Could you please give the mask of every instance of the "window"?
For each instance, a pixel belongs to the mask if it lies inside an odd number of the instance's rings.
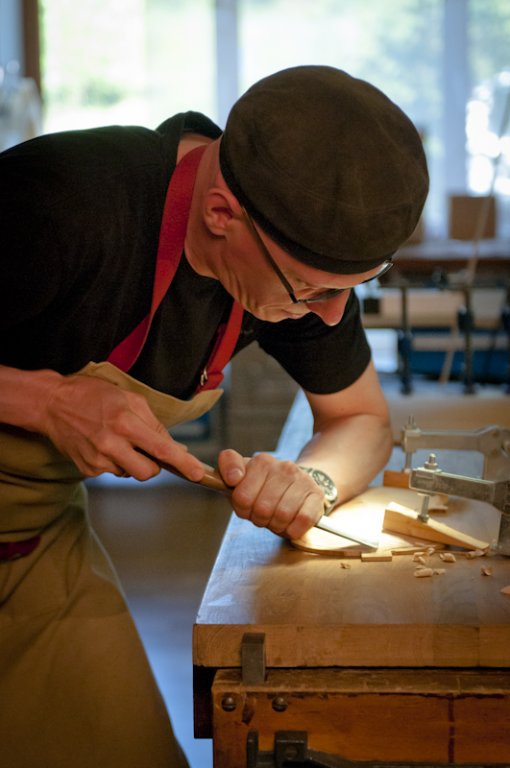
[[[475,193],[487,193],[493,189],[499,200],[503,231],[499,233],[510,237],[510,57],[508,46],[510,35],[510,11],[507,6],[497,2],[488,3],[481,0],[470,0],[469,43],[473,54],[470,60],[473,72],[472,87],[467,107],[466,133],[467,139],[467,187]]]
[[[215,117],[215,69],[211,65],[214,60],[214,9],[212,0],[196,0],[192,3],[181,0],[89,0],[85,3],[78,3],[73,0],[40,0],[43,61],[43,89],[45,104],[45,131],[51,131],[113,123],[130,124],[134,123],[155,127],[173,113],[193,108]]]
[[[446,200],[448,192],[487,192],[493,182],[503,210],[510,207],[510,141],[508,125],[502,126],[510,90],[510,5],[507,0],[331,0],[193,0],[90,0],[86,4],[67,0],[40,0],[43,56],[43,85],[45,100],[45,131],[117,122],[142,124],[153,127],[174,112],[193,108],[206,113],[222,125],[234,98],[256,80],[278,69],[299,64],[331,64],[374,83],[402,107],[423,134],[431,175],[431,191],[426,210],[427,233],[433,237],[446,231]],[[510,210],[500,220],[503,229],[510,233]]]

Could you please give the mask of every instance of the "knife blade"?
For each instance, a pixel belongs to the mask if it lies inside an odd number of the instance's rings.
[[[351,534],[344,531],[327,517],[323,516],[315,525],[315,527],[336,535],[371,549],[377,549],[379,545],[377,542],[366,540],[357,536],[356,537]]]

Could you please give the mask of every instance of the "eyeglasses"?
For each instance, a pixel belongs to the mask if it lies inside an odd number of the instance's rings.
[[[326,301],[336,297],[355,286],[341,288],[329,289],[308,298],[297,298],[295,291],[287,279],[270,253],[258,232],[251,218],[244,207],[241,207],[243,217],[261,252],[281,282],[293,304],[307,304]],[[357,284],[363,284],[379,278],[390,270],[393,265],[392,260],[386,260],[381,266],[380,270],[377,274]]]

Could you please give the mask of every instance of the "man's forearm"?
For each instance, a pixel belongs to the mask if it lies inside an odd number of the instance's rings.
[[[362,492],[386,464],[391,454],[393,440],[390,424],[373,415],[361,414],[340,419],[317,432],[300,453],[297,463],[322,469],[331,477],[337,486],[339,501],[344,501]]]

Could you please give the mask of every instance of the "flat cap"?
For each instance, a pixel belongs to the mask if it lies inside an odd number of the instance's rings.
[[[352,274],[370,270],[392,255],[414,231],[429,191],[427,165],[420,137],[414,125],[398,106],[371,84],[329,66],[300,66],[280,71],[257,82],[235,103],[229,115],[220,145],[220,167],[227,185],[266,233],[293,257],[315,268],[337,274]]]

